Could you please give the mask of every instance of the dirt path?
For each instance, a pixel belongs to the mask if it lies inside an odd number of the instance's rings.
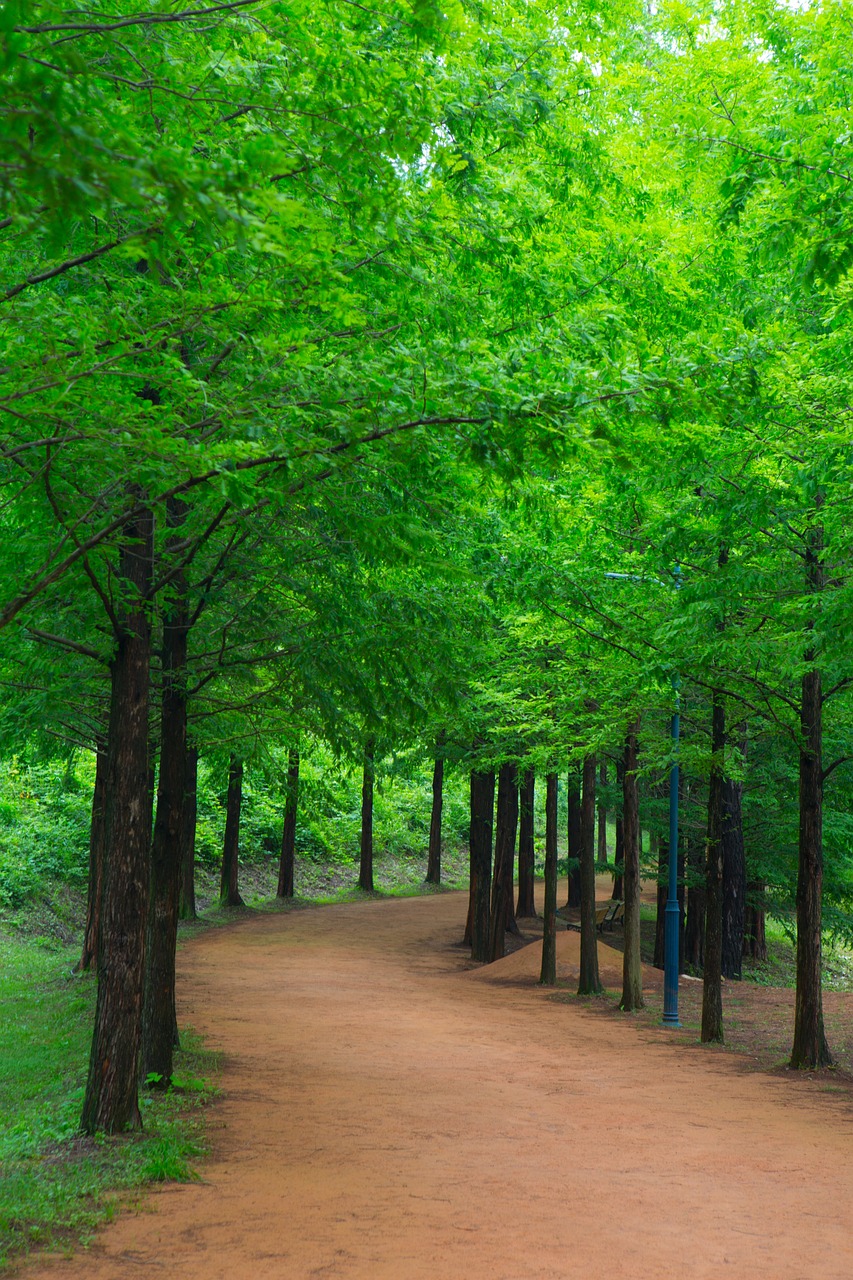
[[[180,953],[180,1015],[225,1052],[224,1098],[213,1113],[214,1152],[201,1184],[165,1188],[104,1231],[88,1253],[27,1268],[28,1279],[136,1280],[160,1275],[189,1280],[297,1280],[312,1277],[376,1280],[486,1280],[585,1277],[765,1278],[769,1280],[849,1280],[853,1273],[853,1116],[848,1099],[747,1070],[731,1055],[691,1052],[631,1022],[597,1016],[536,986],[540,948],[534,945],[485,970],[466,972],[457,941],[466,903],[459,895],[362,903],[260,917],[198,937]],[[567,976],[577,951],[577,934],[560,934],[560,974]],[[602,962],[613,984],[620,958],[603,946]]]

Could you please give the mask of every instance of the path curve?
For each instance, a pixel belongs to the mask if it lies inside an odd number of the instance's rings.
[[[449,894],[412,899],[375,901],[257,916],[197,937],[179,952],[179,1015],[225,1053],[224,1097],[212,1111],[213,1153],[200,1184],[165,1187],[103,1231],[92,1248],[69,1261],[47,1259],[25,1268],[28,1280],[133,1280],[171,1274],[183,1280],[503,1280],[616,1276],[688,1280],[849,1280],[853,1273],[853,1118],[846,1095],[817,1095],[776,1077],[748,1071],[730,1054],[691,1052],[626,1019],[599,1017],[536,986],[538,944],[486,970],[468,970],[457,942],[466,898]],[[561,972],[571,967],[577,935],[559,935]],[[602,960],[615,966],[614,953],[602,947]]]

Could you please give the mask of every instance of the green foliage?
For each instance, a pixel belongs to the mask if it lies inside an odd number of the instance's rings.
[[[327,866],[351,866],[359,857],[362,773],[337,757],[319,740],[303,743],[296,839],[296,858]],[[415,756],[377,760],[377,779],[374,794],[374,841],[377,859],[386,854],[395,859],[424,854],[429,833],[432,765]],[[285,799],[287,753],[271,747],[266,767],[245,770],[240,843],[241,860],[252,863],[278,856]],[[199,859],[211,867],[220,864],[224,828],[227,777],[224,764],[200,762],[197,849]],[[469,817],[467,776],[449,769],[446,774],[443,820],[444,839],[451,845],[467,842]]]
[[[14,940],[0,934],[0,1163],[0,1266],[27,1249],[62,1246],[86,1236],[114,1211],[114,1192],[156,1180],[185,1180],[194,1176],[193,1163],[204,1153],[203,1104],[213,1091],[209,1077],[216,1072],[217,1060],[190,1031],[182,1034],[183,1046],[178,1055],[178,1078],[189,1077],[193,1085],[143,1097],[145,1128],[142,1134],[96,1141],[80,1138],[78,1129],[95,992],[92,976],[71,977],[76,951]]]
[[[59,880],[79,887],[85,885],[88,869],[88,848],[93,769],[91,760],[83,755],[70,762],[28,763],[18,756],[7,759],[0,774],[0,906],[13,908],[39,893],[45,880]]]

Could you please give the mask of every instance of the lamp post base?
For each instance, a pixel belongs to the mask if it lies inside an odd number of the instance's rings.
[[[679,1026],[678,1003],[680,908],[677,897],[669,896],[667,903],[665,917],[665,944],[664,999],[663,1024],[670,1026]]]

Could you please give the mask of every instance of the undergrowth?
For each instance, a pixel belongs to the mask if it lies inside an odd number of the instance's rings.
[[[204,1153],[203,1108],[214,1092],[218,1060],[190,1031],[183,1033],[173,1090],[142,1095],[143,1132],[113,1137],[86,1138],[78,1133],[94,1009],[95,985],[92,975],[71,975],[78,952],[45,939],[0,937],[0,1169],[0,1268],[30,1249],[64,1249],[86,1238],[115,1211],[117,1196],[154,1181],[193,1179],[194,1164]]]

